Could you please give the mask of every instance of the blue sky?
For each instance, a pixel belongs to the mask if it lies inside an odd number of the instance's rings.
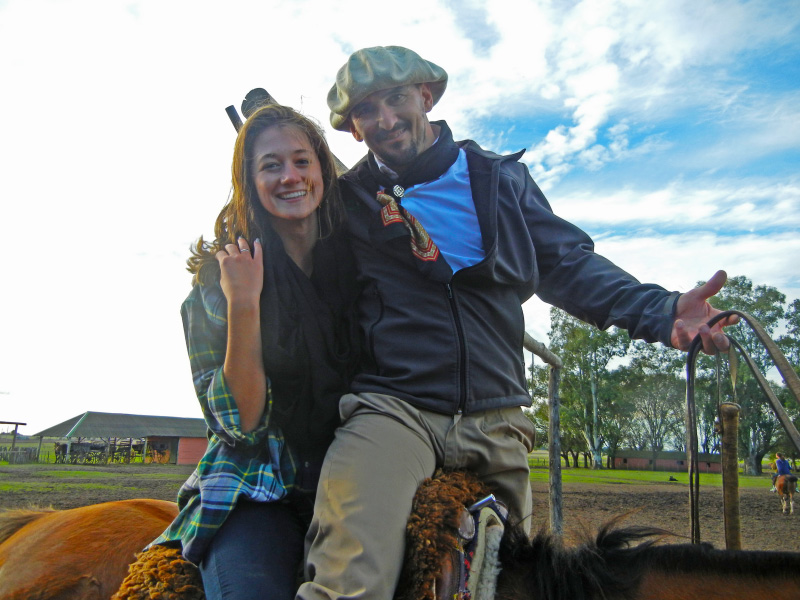
[[[598,250],[643,280],[685,291],[720,268],[800,298],[800,1],[681,1],[407,0],[403,1],[235,0],[228,3],[180,0],[0,0],[0,216],[6,240],[0,331],[0,420],[27,422],[30,434],[88,410],[200,417],[191,382],[178,309],[191,284],[184,267],[188,246],[201,234],[208,235],[229,190],[233,130],[223,111],[254,87],[266,87],[277,98],[328,125],[325,98],[336,71],[354,49],[374,45],[405,44],[448,70],[448,90],[430,117],[447,119],[457,138],[470,138],[499,153],[527,149],[523,159],[558,214],[577,223],[594,237]],[[534,299],[524,306],[528,331],[543,340],[550,325],[546,306]],[[364,153],[363,145],[327,127],[331,148],[350,165]]]

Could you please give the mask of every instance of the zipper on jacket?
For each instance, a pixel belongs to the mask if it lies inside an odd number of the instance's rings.
[[[458,408],[456,414],[462,415],[465,408],[467,396],[466,352],[463,328],[458,308],[452,287],[450,283],[446,283],[445,286],[452,313],[454,317],[458,339],[459,351],[459,383],[460,387]]]
[[[379,290],[376,288],[372,292],[379,305],[378,317],[370,324],[368,333],[367,342],[369,350],[375,364],[375,368],[379,375],[380,369],[378,365],[375,350],[375,336],[374,332],[377,326],[383,319],[385,309],[383,300]]]

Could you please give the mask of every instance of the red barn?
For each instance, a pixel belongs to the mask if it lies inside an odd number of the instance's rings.
[[[613,462],[613,468],[624,470],[642,470],[676,472],[688,472],[688,464],[686,452],[664,451],[659,452],[647,451],[621,450],[616,452]],[[721,473],[720,455],[700,453],[698,457],[699,461],[699,469],[701,473]]]
[[[65,441],[57,445],[57,454],[61,453],[65,462],[129,461],[155,462],[173,464],[197,464],[207,448],[207,429],[205,421],[200,418],[190,418],[94,412],[90,411],[35,434],[40,440],[40,451],[43,437],[55,437]]]

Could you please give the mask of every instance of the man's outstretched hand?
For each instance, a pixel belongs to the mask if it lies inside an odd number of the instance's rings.
[[[739,320],[735,315],[722,320],[710,328],[706,323],[713,317],[721,312],[710,305],[707,300],[719,292],[725,283],[727,278],[725,271],[719,270],[705,283],[678,297],[676,316],[672,331],[671,338],[672,346],[683,351],[688,350],[691,342],[699,333],[702,339],[703,351],[707,354],[713,354],[717,351],[727,351],[730,343],[723,331],[723,327],[735,323]]]

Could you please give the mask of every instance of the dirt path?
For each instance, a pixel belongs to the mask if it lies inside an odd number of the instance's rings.
[[[690,507],[688,486],[680,484],[606,485],[592,486],[564,484],[564,514],[565,530],[573,536],[583,527],[593,532],[606,521],[619,515],[629,514],[624,523],[631,525],[644,525],[662,528],[679,535],[690,536]],[[779,498],[765,489],[740,489],[740,508],[743,549],[800,551],[800,497],[796,497],[796,513],[790,516],[781,515]],[[719,548],[725,548],[722,492],[720,488],[701,487],[700,510],[700,525],[701,539]],[[548,492],[546,484],[533,484],[534,528],[548,522]],[[684,543],[691,540],[675,538],[674,543]]]
[[[192,467],[152,465],[76,466],[50,465],[0,466],[0,508],[25,507],[33,505],[69,508],[111,500],[143,497],[174,500],[181,484],[192,471]],[[622,484],[587,485],[564,484],[564,521],[569,540],[576,540],[582,530],[593,532],[602,524],[615,516],[631,513],[625,520],[627,524],[659,527],[681,535],[689,535],[689,501],[687,485],[677,484]],[[743,547],[752,550],[779,550],[800,551],[800,497],[797,498],[797,512],[791,516],[782,516],[778,497],[765,489],[742,489],[740,495]],[[720,488],[704,488],[701,492],[701,538],[719,548],[725,547],[722,510],[722,496]],[[546,483],[534,483],[532,487],[534,507],[533,530],[548,524],[548,495]],[[688,540],[675,538],[674,542],[684,542]]]

